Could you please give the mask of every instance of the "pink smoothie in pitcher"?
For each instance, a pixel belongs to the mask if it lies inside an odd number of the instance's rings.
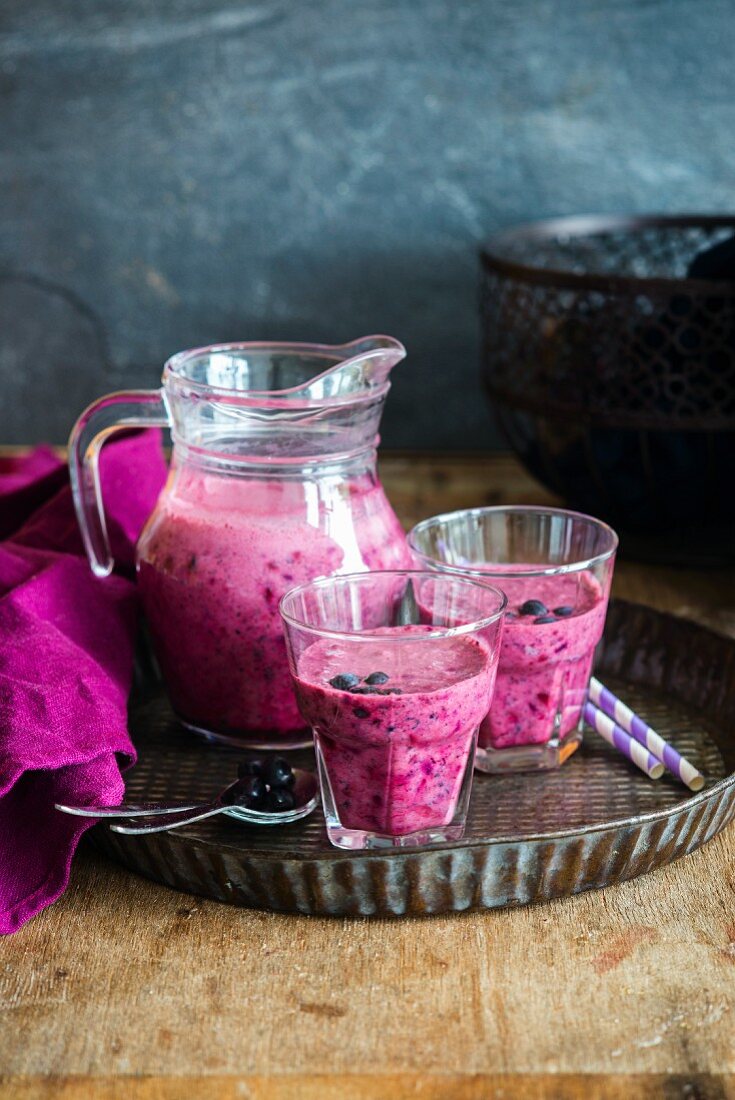
[[[474,756],[475,737],[492,692],[495,664],[488,645],[478,638],[460,635],[424,640],[405,637],[430,631],[432,627],[417,625],[383,628],[391,643],[373,639],[359,643],[320,639],[301,654],[295,679],[302,714],[315,731],[342,827],[388,835],[403,835],[452,822],[469,759]],[[357,682],[350,691],[334,686],[346,672]],[[371,687],[366,678],[380,681]]]
[[[410,563],[405,537],[376,477],[368,472],[352,478],[322,476],[313,479],[221,476],[188,466],[177,472],[144,530],[138,546],[139,585],[156,652],[173,705],[180,718],[193,727],[226,735],[259,732],[287,735],[303,728],[291,683],[277,602],[286,590],[303,581],[335,572],[402,567]]]
[[[490,713],[481,728],[479,745],[494,749],[548,742],[552,736],[562,738],[578,725],[590,676],[595,649],[602,635],[607,607],[607,594],[589,570],[546,576],[492,576],[493,583],[502,588],[508,599],[496,686]],[[544,567],[519,564],[518,571]]]

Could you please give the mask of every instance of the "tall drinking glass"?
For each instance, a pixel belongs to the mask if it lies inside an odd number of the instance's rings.
[[[409,544],[420,564],[445,572],[484,579],[504,590],[509,602],[493,705],[480,730],[476,767],[487,772],[546,769],[560,766],[581,743],[582,708],[590,679],[595,649],[602,636],[618,541],[615,531],[597,519],[570,511],[538,507],[491,507],[460,511],[431,518],[418,524],[409,535]]]
[[[284,596],[280,604],[296,696],[304,720],[313,729],[329,840],[338,847],[354,849],[434,843],[460,837],[465,827],[478,729],[489,708],[496,674],[505,598],[497,589],[471,579],[429,572],[387,571],[325,578],[298,586]]]

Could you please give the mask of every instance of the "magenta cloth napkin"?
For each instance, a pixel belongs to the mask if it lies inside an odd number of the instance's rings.
[[[66,468],[48,447],[19,458],[0,460],[0,600],[0,933],[12,933],[66,889],[73,853],[90,822],[55,811],[55,802],[120,801],[125,790],[119,769],[134,761],[134,750],[127,731],[126,708],[132,673],[137,611],[132,549],[167,474],[158,432],[152,431],[124,437],[104,447],[101,462],[103,493],[118,573],[102,581],[94,577],[89,568],[76,524]]]

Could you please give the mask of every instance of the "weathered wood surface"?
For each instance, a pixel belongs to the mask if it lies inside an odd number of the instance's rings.
[[[540,907],[419,920],[372,921],[311,919],[240,910],[169,891],[132,876],[88,850],[78,855],[69,891],[58,903],[0,946],[0,1095],[3,1099],[168,1100],[197,1096],[209,1100],[296,1100],[416,1096],[426,1100],[649,1099],[735,1098],[735,831],[731,827],[702,850],[660,871],[621,886]],[[471,503],[549,500],[508,457],[430,459],[395,455],[383,461],[383,481],[405,520]],[[672,610],[735,634],[735,571],[694,573],[620,562],[616,594]]]

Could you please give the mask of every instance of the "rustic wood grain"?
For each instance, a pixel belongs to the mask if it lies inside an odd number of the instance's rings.
[[[489,1074],[467,1075],[440,1074],[310,1075],[229,1076],[116,1078],[94,1078],[77,1076],[15,1079],[4,1088],[0,1081],[0,1097],[15,1100],[182,1100],[189,1097],[199,1100],[371,1100],[390,1100],[401,1097],[410,1097],[416,1100],[661,1100],[727,1100],[735,1095],[735,1078],[722,1075],[623,1075],[615,1077],[599,1075],[539,1075]]]
[[[431,1100],[582,1098],[727,1098],[735,1093],[735,832],[731,827],[703,849],[663,870],[618,887],[540,907],[391,922],[305,918],[239,910],[156,887],[86,850],[77,857],[70,888],[59,902],[0,945],[0,1097],[16,1099],[153,1100],[186,1097],[293,1100],[414,1096]],[[383,460],[383,478],[405,521],[478,501],[548,500],[509,457],[435,459],[399,456]],[[735,632],[735,570],[700,574],[620,563],[616,594],[695,617],[711,626]]]

